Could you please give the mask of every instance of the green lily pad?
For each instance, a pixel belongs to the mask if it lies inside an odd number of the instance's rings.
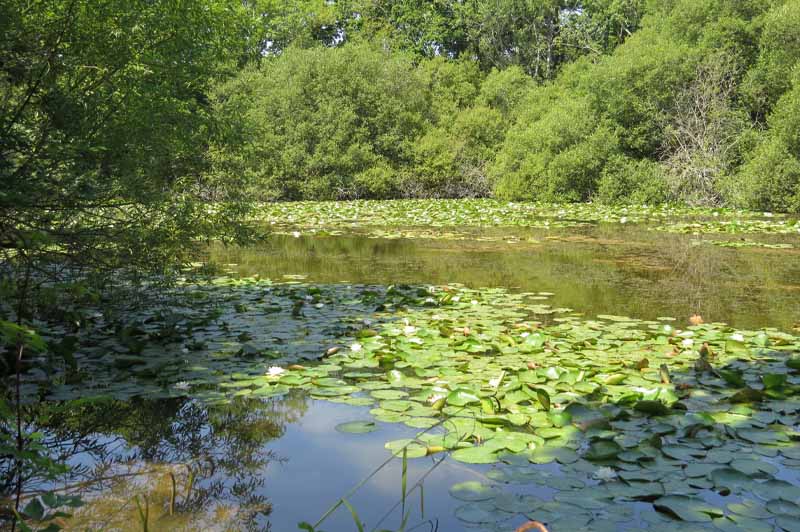
[[[589,449],[584,456],[587,460],[596,461],[601,461],[615,459],[620,452],[622,452],[622,447],[614,441],[608,440],[599,440],[590,444]]]
[[[426,456],[428,453],[428,447],[412,439],[401,439],[387,442],[384,447],[391,451],[394,456],[401,457],[405,454],[407,458],[417,458]]]
[[[459,500],[471,502],[493,499],[502,493],[497,488],[475,481],[466,481],[452,485],[449,490],[450,495]]]
[[[724,515],[723,511],[713,506],[698,498],[680,495],[670,495],[657,499],[653,504],[658,511],[666,512],[684,521],[691,522],[711,522],[713,517],[720,517]]]
[[[335,429],[340,432],[345,433],[361,434],[373,432],[378,429],[376,423],[372,421],[354,421],[352,422],[347,422],[336,425]]]
[[[495,463],[499,460],[496,451],[485,446],[475,446],[455,450],[452,452],[451,457],[456,460],[461,462],[473,464],[488,464]]]

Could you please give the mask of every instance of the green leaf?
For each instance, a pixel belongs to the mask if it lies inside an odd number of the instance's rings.
[[[665,511],[675,516],[684,521],[691,522],[708,522],[712,521],[712,517],[720,517],[724,515],[723,511],[715,507],[709,505],[701,499],[694,497],[679,495],[669,495],[669,496],[658,498],[653,504],[656,509],[660,511]]]
[[[665,404],[658,400],[640,400],[634,405],[634,409],[645,414],[652,416],[664,416],[669,415],[671,411]]]
[[[728,383],[733,386],[741,388],[746,386],[743,376],[742,372],[738,371],[721,369],[716,372]]]
[[[363,524],[354,508],[346,499],[342,498],[341,501],[346,506],[350,513],[356,525],[358,532],[364,532]]]
[[[451,457],[456,460],[461,462],[473,464],[487,464],[496,463],[499,459],[495,450],[482,446],[475,446],[466,448],[458,449],[452,452]]]
[[[386,443],[385,448],[391,451],[394,456],[402,457],[405,451],[407,458],[417,458],[426,456],[428,452],[427,446],[420,443],[415,440],[409,439],[402,439],[398,440],[394,440]]]
[[[45,509],[41,502],[38,498],[34,498],[26,505],[22,511],[24,515],[32,519],[36,520],[40,520],[44,517]]]
[[[584,456],[587,460],[594,461],[601,461],[615,459],[619,453],[623,450],[621,446],[612,440],[598,440],[591,443],[588,450]]]
[[[479,501],[493,499],[500,493],[497,488],[475,481],[466,481],[452,485],[449,490],[451,497],[464,501]]]
[[[376,423],[372,421],[355,421],[351,422],[347,422],[336,425],[335,430],[344,433],[360,434],[373,432],[378,429]]]
[[[480,403],[480,398],[475,393],[470,390],[462,389],[456,389],[448,394],[446,401],[448,405],[457,406],[465,406],[471,404],[476,404]]]
[[[786,383],[788,375],[784,374],[766,374],[761,376],[761,379],[764,386],[767,390],[773,389],[782,388]]]

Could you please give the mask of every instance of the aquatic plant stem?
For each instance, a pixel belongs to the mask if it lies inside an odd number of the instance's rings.
[[[16,479],[14,511],[18,514],[21,499],[22,489],[22,466],[21,457],[24,446],[24,440],[22,434],[22,420],[20,404],[21,404],[20,396],[21,382],[21,363],[24,351],[24,346],[20,340],[17,347],[15,370],[15,395],[16,417],[16,447],[17,455],[15,461],[15,473]],[[16,520],[12,524],[12,532],[15,532],[16,526]]]
[[[314,530],[318,527],[337,509],[342,505],[344,499],[348,499],[380,471],[394,459],[397,455],[393,452],[391,456],[387,459],[379,466],[352,488],[348,491],[346,495],[341,498],[329,508],[313,526]],[[434,425],[422,431],[419,435],[425,434],[434,428],[443,424],[447,419],[443,419]],[[457,415],[467,407],[462,407],[453,415]],[[408,444],[402,448],[404,451]]]
[[[20,334],[16,348],[15,373],[15,398],[16,420],[16,449],[17,455],[15,461],[15,473],[16,479],[14,511],[18,515],[21,499],[23,482],[22,461],[22,454],[24,447],[24,439],[22,429],[21,396],[21,383],[22,363],[24,352],[24,344],[23,339]],[[23,283],[19,290],[16,313],[16,324],[21,327],[22,323],[22,312],[27,301],[31,272],[29,263],[26,267]],[[15,532],[16,528],[16,519],[12,523],[11,532]]]

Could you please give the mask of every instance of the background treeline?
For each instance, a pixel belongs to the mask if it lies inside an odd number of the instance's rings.
[[[0,256],[5,264],[41,264],[41,260],[105,270],[151,268],[188,259],[202,239],[241,239],[249,205],[255,200],[485,196],[537,200],[717,204],[781,211],[800,211],[800,0],[136,0],[5,0],[0,3]]]
[[[320,1],[271,1],[252,5],[262,13],[260,52],[236,76],[217,86],[212,97],[220,127],[208,150],[214,175],[245,180],[259,199],[315,199],[493,195],[509,199],[653,203],[671,201],[786,211],[800,211],[800,0],[434,0],[363,0],[328,2]]]

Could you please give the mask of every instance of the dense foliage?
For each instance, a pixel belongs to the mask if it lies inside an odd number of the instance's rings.
[[[193,0],[172,3],[147,0],[6,0],[0,3],[0,452],[0,523],[43,526],[80,501],[51,493],[23,494],[23,484],[60,477],[68,469],[44,442],[30,404],[104,386],[104,375],[120,373],[119,400],[176,386],[167,397],[183,396],[190,385],[242,388],[237,395],[278,395],[306,383],[289,379],[281,389],[268,379],[256,394],[225,358],[206,382],[181,362],[220,354],[246,358],[293,355],[252,345],[250,330],[238,333],[240,348],[229,354],[214,344],[229,327],[215,308],[206,315],[181,314],[157,304],[177,293],[139,289],[165,280],[177,282],[180,270],[197,257],[203,240],[242,241],[255,221],[270,221],[278,233],[315,220],[337,231],[343,219],[385,221],[381,236],[400,223],[566,228],[602,221],[663,221],[672,209],[619,205],[683,203],[717,219],[676,222],[658,228],[670,232],[795,234],[799,225],[794,215],[740,219],[738,212],[718,206],[800,213],[800,0]],[[254,215],[250,203],[267,200],[407,198],[489,198],[431,202],[271,204]],[[321,302],[317,287],[265,310],[301,319],[306,300],[319,310],[340,297]],[[763,399],[796,394],[798,382],[765,375]],[[716,245],[791,249],[791,243],[713,240]],[[698,338],[724,346],[721,331],[707,328]],[[556,207],[541,202],[584,202],[589,200],[612,205]],[[195,291],[186,307],[200,313],[204,293]],[[333,379],[322,365],[300,378]],[[356,391],[336,383],[337,392],[314,390],[329,398]],[[798,341],[772,334],[752,343]],[[161,344],[188,341],[177,356]],[[485,451],[458,449],[472,461]],[[372,309],[376,302],[371,288],[362,302]],[[248,313],[243,299],[234,308],[236,315]],[[212,397],[226,402],[226,393],[207,389]],[[652,339],[659,345],[674,344],[672,337]],[[738,377],[755,382],[756,373],[749,370]],[[569,338],[577,349],[590,337]],[[154,378],[150,388],[132,382]],[[361,365],[360,356],[339,361]],[[536,200],[522,205],[504,200]]]
[[[260,62],[217,90],[217,113],[231,124],[229,136],[214,144],[215,164],[225,175],[255,177],[259,196],[265,199],[458,196],[494,195],[509,199],[635,203],[677,202],[785,211],[800,209],[800,163],[797,140],[800,3],[794,0],[589,1],[409,2],[337,2],[274,13],[276,19],[304,18],[293,37],[280,30]]]
[[[0,88],[0,244],[16,259],[70,261],[80,265],[108,267],[170,264],[197,238],[224,230],[229,212],[221,207],[211,216],[200,200],[223,198],[236,188],[231,180],[217,181],[210,177],[203,148],[216,130],[207,95],[212,84],[235,71],[252,54],[248,40],[255,19],[249,11],[226,2],[203,2],[203,10],[187,4],[116,1],[98,3],[65,0],[56,2],[3,2],[0,8]]]

